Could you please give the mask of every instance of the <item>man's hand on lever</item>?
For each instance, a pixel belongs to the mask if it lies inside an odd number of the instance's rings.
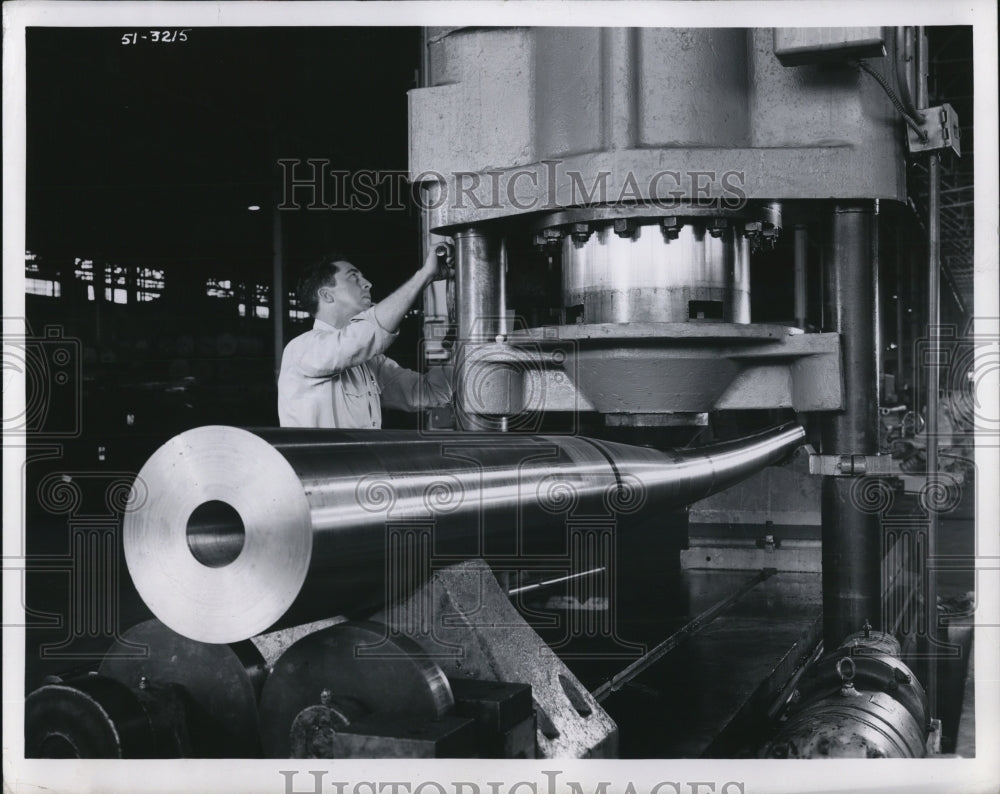
[[[431,281],[447,277],[448,273],[447,268],[451,266],[454,260],[453,247],[447,244],[440,244],[430,250],[421,268],[399,288],[377,304],[374,310],[376,319],[383,328],[392,332],[396,331],[410,306]],[[443,258],[437,251],[443,247],[447,249]]]

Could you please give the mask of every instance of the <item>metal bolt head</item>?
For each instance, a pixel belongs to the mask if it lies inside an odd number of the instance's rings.
[[[899,668],[895,668],[893,673],[894,679],[898,682],[902,684],[910,684],[912,680],[910,675],[905,671]]]
[[[144,676],[140,676],[139,683],[138,685],[140,690],[145,690],[149,687],[149,682],[147,677],[143,675]]]
[[[324,706],[328,706],[330,702],[332,695],[331,691],[325,687],[320,694],[320,704]]]
[[[584,222],[572,224],[571,231],[571,236],[574,241],[580,243],[586,243],[590,237],[591,233],[591,229],[589,224]]]
[[[711,220],[708,225],[708,232],[710,236],[717,239],[721,237],[724,230],[728,227],[729,223],[728,219],[722,218]]]
[[[682,224],[679,218],[675,217],[666,217],[661,220],[661,229],[667,241],[678,239]]]
[[[635,222],[629,218],[619,218],[614,220],[614,231],[616,235],[623,238],[632,236],[635,230]]]

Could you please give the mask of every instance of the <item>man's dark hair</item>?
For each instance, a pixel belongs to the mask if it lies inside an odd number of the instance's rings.
[[[318,289],[324,286],[332,286],[336,284],[337,262],[351,261],[341,252],[331,252],[308,266],[300,278],[297,289],[299,306],[311,315],[315,316],[319,306]]]

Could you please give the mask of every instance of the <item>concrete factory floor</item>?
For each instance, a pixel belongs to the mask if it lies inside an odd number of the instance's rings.
[[[762,735],[767,709],[798,665],[805,661],[821,635],[821,582],[818,573],[780,572],[759,583],[656,664],[612,696],[603,704],[620,726],[620,747],[623,758],[652,758],[739,757],[749,752],[748,742]],[[680,571],[677,586],[687,594],[688,615],[675,615],[676,622],[683,623],[730,596],[754,578],[753,571]],[[574,669],[589,687],[598,682],[595,667],[614,667],[581,661]],[[631,621],[626,620],[621,631],[628,636]]]

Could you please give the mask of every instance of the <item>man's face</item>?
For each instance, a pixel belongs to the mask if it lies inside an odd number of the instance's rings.
[[[335,284],[322,286],[319,291],[321,299],[333,302],[333,306],[339,316],[345,318],[349,318],[369,308],[372,304],[370,292],[371,284],[356,267],[346,261],[339,261],[335,263],[337,269]]]

